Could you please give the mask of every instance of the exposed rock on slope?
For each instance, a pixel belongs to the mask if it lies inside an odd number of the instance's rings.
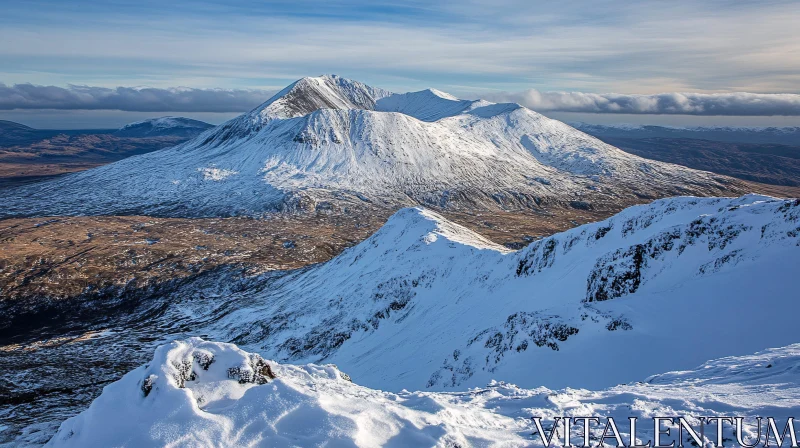
[[[254,110],[206,132],[184,144],[43,184],[0,193],[0,200],[7,204],[0,217],[19,215],[98,214],[140,214],[174,216],[254,215],[274,210],[387,206],[391,208],[420,203],[451,209],[511,209],[562,206],[616,210],[621,206],[660,196],[680,194],[714,195],[726,191],[743,192],[733,179],[634,157],[557,121],[545,117],[516,104],[494,104],[483,101],[463,101],[434,90],[397,95],[334,75],[297,81]]]

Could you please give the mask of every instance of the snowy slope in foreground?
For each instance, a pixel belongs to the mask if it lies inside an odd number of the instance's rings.
[[[676,194],[714,195],[729,191],[744,191],[733,180],[705,172],[639,158],[517,104],[495,104],[482,101],[461,100],[434,90],[397,95],[334,75],[300,79],[257,108],[173,148],[158,151],[27,188],[0,191],[0,216],[78,214],[138,214],[180,216],[254,215],[285,208],[331,208],[331,203],[378,204],[391,207],[420,203],[456,208],[534,208],[551,204],[592,203],[600,208]]]
[[[213,343],[196,338],[159,347],[151,363],[134,370],[107,387],[85,412],[64,422],[48,446],[56,447],[115,446],[355,446],[359,447],[402,446],[468,447],[473,446],[529,446],[540,441],[530,418],[538,415],[547,423],[557,416],[610,416],[623,423],[630,417],[641,417],[637,435],[641,442],[653,439],[652,416],[729,416],[734,408],[738,417],[773,416],[781,421],[800,412],[800,344],[736,358],[725,358],[709,362],[692,371],[673,372],[649,378],[645,383],[623,385],[600,391],[578,390],[523,389],[502,382],[460,393],[401,392],[393,393],[369,389],[352,383],[333,365],[281,365],[243,351],[231,344]],[[572,429],[572,440],[582,440],[580,425]],[[746,426],[748,441],[755,437],[754,426]],[[723,437],[736,440],[728,426]],[[620,427],[624,440],[631,439],[624,426]],[[593,429],[599,437],[603,427]],[[706,433],[714,436],[713,426]]]
[[[750,195],[739,198],[672,198],[629,208],[605,221],[589,224],[540,240],[517,252],[509,252],[432,212],[419,209],[401,209],[376,234],[327,263],[291,274],[260,290],[222,299],[226,305],[200,303],[186,312],[193,316],[213,314],[216,306],[227,311],[201,329],[214,339],[230,341],[285,363],[330,362],[338,365],[362,385],[387,390],[451,390],[484,385],[493,378],[529,387],[605,387],[676,368],[690,368],[710,358],[748,353],[800,341],[796,323],[800,308],[795,281],[800,263],[800,202]]]

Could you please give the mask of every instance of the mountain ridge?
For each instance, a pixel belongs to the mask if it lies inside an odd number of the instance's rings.
[[[229,340],[283,362],[334,362],[366,386],[395,390],[403,388],[441,390],[478,386],[497,377],[528,387],[603,387],[656,373],[666,367],[683,368],[713,357],[742,354],[778,343],[793,343],[780,325],[788,325],[793,312],[782,313],[781,324],[755,335],[742,336],[734,330],[761,306],[798,309],[787,295],[787,271],[799,258],[797,223],[800,219],[800,202],[753,195],[736,198],[672,198],[630,208],[606,221],[586,225],[542,239],[515,253],[473,242],[468,231],[420,208],[399,211],[374,235],[325,264],[290,275],[264,291],[237,297],[240,308],[202,329],[218,340]],[[708,320],[728,323],[717,332],[738,344],[698,348],[681,360],[665,359],[635,366],[628,365],[623,358],[700,337]],[[600,362],[607,361],[604,371],[588,377],[581,370],[535,369],[531,366]],[[624,344],[629,350],[609,353],[601,348],[610,344]],[[415,362],[413,371],[391,369],[398,362]],[[670,321],[676,332],[658,332],[659,324]],[[759,290],[762,302],[752,300]]]

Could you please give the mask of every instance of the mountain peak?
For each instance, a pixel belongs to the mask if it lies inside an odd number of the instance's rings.
[[[440,98],[450,100],[459,101],[459,98],[456,97],[448,93],[438,90],[434,88],[429,88],[424,91]]]
[[[393,214],[382,228],[375,235],[375,240],[390,241],[397,247],[403,247],[421,242],[427,245],[433,244],[440,239],[451,243],[455,243],[479,249],[488,249],[504,253],[509,251],[504,247],[496,244],[475,232],[451,221],[437,213],[421,207],[412,207],[402,209]],[[400,242],[407,238],[411,238],[405,245]]]
[[[400,94],[394,94],[381,99],[376,103],[376,109],[385,112],[399,112],[413,117],[423,121],[431,122],[462,113],[471,107],[475,101],[459,99],[447,93],[432,88],[425,90]]]
[[[303,116],[320,109],[374,109],[376,101],[391,94],[384,90],[371,87],[363,83],[334,75],[324,75],[317,77],[304,77],[291,84],[257,108],[251,113],[263,123],[272,119],[291,118]]]

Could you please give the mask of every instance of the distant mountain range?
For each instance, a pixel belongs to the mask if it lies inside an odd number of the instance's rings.
[[[43,130],[8,121],[0,121],[0,188],[40,181],[67,173],[84,170],[114,162],[133,155],[142,154],[182,143],[213,126],[204,122],[178,117],[163,117],[130,124],[118,130]]]
[[[575,127],[623,150],[644,157],[735,177],[745,180],[781,186],[800,187],[800,127],[700,127],[684,128],[641,125],[595,125],[583,123],[572,123]]]
[[[59,135],[64,135],[68,136],[90,134],[104,134],[114,132],[114,130],[103,129],[93,130],[49,130],[35,129],[19,123],[4,120],[0,120],[0,149],[16,146],[26,145]]]
[[[592,124],[580,122],[570,122],[569,124],[577,129],[597,137],[652,138],[668,138],[699,139],[724,142],[760,144],[775,144],[795,146],[800,146],[800,127],[732,127],[728,126],[708,127],[678,127],[647,125],[619,124],[606,125]]]
[[[132,137],[136,138],[149,137],[161,137],[168,136],[188,138],[194,137],[203,131],[214,126],[198,120],[181,117],[165,116],[136,122],[128,124],[118,129],[82,129],[74,130],[35,129],[25,125],[10,121],[0,120],[0,147],[6,147],[27,144],[60,135],[74,136],[79,135],[110,134],[118,137]]]
[[[483,210],[565,207],[619,210],[621,206],[659,197],[686,194],[705,196],[746,192],[746,188],[730,178],[635,157],[558,121],[547,118],[520,105],[461,100],[436,90],[397,94],[331,75],[296,81],[257,108],[173,148],[127,159],[113,164],[37,185],[35,189],[4,190],[0,197],[8,206],[0,216],[72,214],[146,214],[162,216],[208,216],[255,215],[278,210],[341,210],[362,206],[398,207],[416,204],[452,209]]]

